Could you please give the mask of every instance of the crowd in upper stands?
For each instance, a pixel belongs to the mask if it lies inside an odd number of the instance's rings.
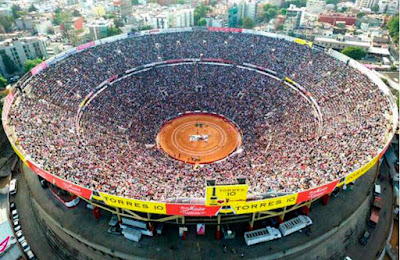
[[[51,66],[29,79],[25,92],[18,94],[9,115],[9,124],[16,137],[16,143],[30,159],[52,174],[94,190],[137,199],[166,201],[175,198],[204,198],[206,180],[215,180],[217,184],[235,183],[237,178],[246,178],[250,194],[287,193],[313,188],[343,177],[371,160],[384,145],[386,135],[391,129],[391,112],[387,97],[364,75],[318,50],[283,40],[247,34],[195,31],[135,37],[87,49]],[[234,154],[222,161],[197,167],[170,158],[154,144],[158,130],[166,120],[186,111],[202,110],[221,114],[233,121],[240,127],[243,135],[242,152]],[[308,91],[317,104],[313,105],[309,98],[279,80],[260,73],[233,65],[224,66],[199,62],[195,63],[153,67],[110,83],[79,111],[83,99],[102,82],[135,67],[155,62],[182,58],[209,58],[232,60],[235,64],[250,63],[275,71],[278,78],[290,77]]]

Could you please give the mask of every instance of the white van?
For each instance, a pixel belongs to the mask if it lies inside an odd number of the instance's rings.
[[[9,193],[12,195],[17,193],[17,181],[16,179],[12,179],[10,182]]]
[[[375,196],[379,196],[380,198],[381,194],[381,185],[377,184],[374,184],[374,194]]]

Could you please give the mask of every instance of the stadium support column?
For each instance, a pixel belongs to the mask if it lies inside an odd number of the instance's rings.
[[[249,231],[252,231],[254,226],[255,216],[256,213],[253,213],[252,216],[251,221],[249,223]]]
[[[284,207],[283,213],[282,214],[278,216],[278,221],[279,223],[283,223],[284,222],[284,218],[286,211],[287,207]]]
[[[116,212],[119,225],[120,224],[122,223],[122,222],[120,214],[120,210],[117,206],[116,208]]]
[[[218,220],[217,224],[216,239],[219,240],[220,240],[221,236],[221,226],[220,228],[221,220],[221,215],[218,215],[217,218],[217,222]]]
[[[183,216],[182,219],[183,228],[185,229],[183,232],[182,236],[182,240],[186,240],[187,238],[187,232],[185,228],[185,216]]]
[[[150,220],[151,216],[151,214],[149,213],[147,213],[147,217],[149,221],[148,220],[148,225],[149,229],[153,234],[154,232],[154,227],[151,222]]]
[[[331,192],[330,194],[326,194],[322,196],[321,200],[323,205],[327,205],[329,202],[331,196]]]
[[[302,207],[302,209],[303,213],[307,216],[309,216],[311,205],[312,202],[311,201],[309,202]]]

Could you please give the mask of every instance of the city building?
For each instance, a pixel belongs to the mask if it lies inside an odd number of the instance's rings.
[[[235,5],[230,8],[229,7],[228,14],[228,27],[233,28],[237,27],[239,19],[238,14],[238,7],[239,6]]]
[[[308,12],[315,13],[319,13],[324,11],[326,7],[326,1],[324,0],[308,0],[306,5],[306,9]]]
[[[10,77],[11,75],[7,73],[2,56],[7,55],[14,63],[18,69],[18,73],[22,73],[23,71],[26,60],[31,60],[37,58],[47,58],[48,55],[46,51],[45,39],[38,37],[26,37],[22,38],[18,38],[8,39],[0,42],[0,73],[6,77]]]
[[[359,8],[372,8],[375,4],[377,0],[356,0],[356,7]]]
[[[289,31],[293,29],[295,29],[299,27],[303,24],[304,20],[304,19],[306,8],[304,7],[299,8],[295,6],[297,5],[290,4],[289,8],[287,10],[286,15],[286,19],[285,24],[286,28],[285,31]]]
[[[112,26],[114,21],[110,20],[98,19],[100,20],[94,20],[88,23],[87,26],[89,29],[91,39],[95,40],[107,37],[108,35],[108,28]]]
[[[114,0],[113,2],[115,19],[122,21],[124,21],[127,16],[131,16],[132,14],[132,4],[131,0]]]
[[[377,4],[379,8],[379,13],[383,13],[392,14],[392,15],[398,13],[399,9],[399,1],[397,0],[379,0]]]
[[[345,25],[355,25],[357,18],[354,14],[348,14],[332,12],[327,12],[319,15],[318,19],[320,22],[329,23],[333,25],[336,25],[337,22],[345,22]]]

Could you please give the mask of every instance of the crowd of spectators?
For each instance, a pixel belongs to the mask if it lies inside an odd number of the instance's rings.
[[[343,177],[371,160],[384,145],[386,133],[391,130],[390,109],[387,97],[364,75],[318,50],[283,40],[254,35],[201,31],[148,35],[100,45],[83,51],[49,67],[30,79],[24,93],[18,94],[9,115],[9,124],[16,137],[16,143],[30,159],[52,174],[94,190],[142,200],[166,200],[176,198],[204,198],[206,180],[215,180],[217,184],[235,183],[237,178],[246,178],[251,195],[296,192],[318,186]],[[236,153],[222,161],[197,167],[170,158],[154,144],[159,129],[166,120],[186,111],[197,110],[219,113],[233,121],[240,127],[243,135],[242,152]],[[306,89],[316,101],[320,112],[305,96],[278,80],[258,72],[232,65],[226,66],[203,63],[195,63],[154,67],[112,82],[85,106],[78,121],[78,110],[84,98],[102,82],[129,69],[154,62],[182,58],[209,58],[232,60],[235,64],[250,63],[275,71],[280,78],[289,77]]]

